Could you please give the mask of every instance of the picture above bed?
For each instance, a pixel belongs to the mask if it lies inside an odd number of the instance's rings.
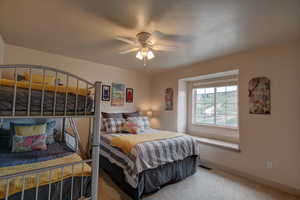
[[[120,83],[112,83],[112,94],[111,105],[114,106],[122,106],[124,105],[125,95],[125,85]]]
[[[133,103],[133,95],[134,91],[133,93],[133,88],[126,88],[126,103]]]
[[[102,99],[101,97],[102,101],[110,101],[111,86],[107,85],[102,85]]]

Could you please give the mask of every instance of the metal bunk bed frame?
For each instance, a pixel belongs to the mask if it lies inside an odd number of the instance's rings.
[[[70,117],[74,124],[73,117],[81,118],[86,117],[93,118],[92,145],[92,159],[63,165],[59,165],[51,167],[28,171],[11,175],[4,176],[0,176],[0,180],[7,180],[5,200],[7,200],[9,196],[9,180],[16,177],[23,177],[23,181],[26,175],[36,174],[37,185],[36,186],[36,200],[38,199],[39,176],[41,172],[49,171],[49,176],[51,176],[51,170],[60,168],[63,174],[64,167],[68,166],[72,166],[72,168],[77,164],[92,163],[92,169],[91,200],[98,200],[98,190],[99,168],[99,155],[101,120],[100,104],[101,90],[101,82],[95,82],[94,84],[75,75],[61,70],[45,66],[21,64],[16,64],[12,65],[0,65],[0,70],[5,69],[14,69],[13,103],[11,115],[4,116],[0,116],[0,119],[33,118],[60,118],[64,120]],[[55,78],[57,79],[59,74],[66,76],[66,85],[65,96],[64,115],[57,115],[55,111],[56,107],[57,81],[55,84],[53,112],[51,115],[44,115],[43,109],[44,105],[45,89],[46,84],[45,81],[46,75],[49,71],[55,73]],[[71,114],[67,112],[68,93],[69,81],[70,77],[76,79],[77,87],[76,92],[79,88],[79,82],[82,82],[86,84],[86,90],[94,89],[94,108],[93,112],[87,112],[87,103],[88,93],[85,98],[84,112],[77,112],[78,98],[78,92],[76,95],[75,112],[71,113]],[[28,90],[27,115],[17,115],[16,109],[17,81],[17,72],[20,68],[29,72],[29,86]],[[31,115],[31,103],[32,81],[32,70],[42,70],[43,82],[40,115]],[[24,181],[23,182],[21,199],[23,200],[24,196]],[[60,195],[60,199],[62,199],[62,194],[63,182],[61,182]],[[49,192],[48,199],[50,200],[51,196],[51,184],[49,184]],[[75,134],[76,144],[78,141],[78,133]],[[73,188],[73,173],[72,175],[72,190]],[[64,125],[63,126],[63,133],[65,132]],[[71,193],[71,200],[72,198],[72,191]]]

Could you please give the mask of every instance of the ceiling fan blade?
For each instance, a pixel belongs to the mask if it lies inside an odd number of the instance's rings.
[[[190,35],[186,35],[170,34],[164,33],[160,31],[155,31],[151,34],[155,37],[153,38],[158,38],[163,39],[169,41],[178,41],[187,42],[191,42],[197,39],[196,36]]]
[[[160,45],[155,45],[151,48],[153,48],[153,50],[158,51],[176,51],[177,49],[178,48],[174,46]]]
[[[120,52],[120,54],[126,54],[132,52],[137,51],[140,49],[138,48],[133,48],[131,49],[125,50]]]
[[[136,44],[136,39],[134,38],[129,38],[121,36],[116,36],[115,39],[129,44],[134,45]]]

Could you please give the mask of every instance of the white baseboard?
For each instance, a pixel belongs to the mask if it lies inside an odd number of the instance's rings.
[[[231,174],[239,176],[264,185],[269,186],[271,187],[293,195],[300,196],[300,190],[296,188],[295,188],[282,184],[262,178],[251,175],[247,173],[238,171],[224,166],[219,165],[209,161],[200,159],[202,160],[200,162],[202,166],[208,167],[213,169],[217,169]]]

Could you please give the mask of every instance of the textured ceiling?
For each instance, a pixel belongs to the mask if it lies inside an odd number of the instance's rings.
[[[120,67],[142,70],[149,72],[157,72],[208,59],[233,53],[239,51],[289,39],[300,37],[300,0],[151,0],[43,0],[0,0],[0,32],[6,43],[87,60]],[[176,43],[178,50],[174,52],[155,52],[156,58],[151,60],[145,68],[141,61],[136,59],[134,53],[121,55],[117,52],[130,48],[126,44],[113,39],[118,35],[133,37],[140,31],[147,31],[151,32],[157,30],[167,34],[187,35],[188,37],[180,37]],[[173,44],[166,38],[162,38],[157,42],[163,44]]]

